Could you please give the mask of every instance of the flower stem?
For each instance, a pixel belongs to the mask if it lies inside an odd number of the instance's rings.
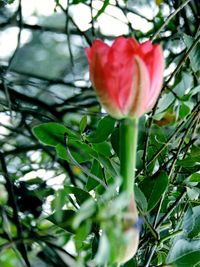
[[[135,174],[136,160],[137,146],[138,124],[138,119],[125,119],[121,121],[120,130],[120,171],[123,181],[122,179],[121,191],[123,192],[127,192],[129,196],[133,196],[134,194],[134,182]]]

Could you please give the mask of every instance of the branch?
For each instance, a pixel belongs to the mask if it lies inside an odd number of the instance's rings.
[[[155,40],[160,33],[169,22],[176,14],[184,8],[184,6],[185,6],[192,0],[187,0],[181,4],[174,12],[169,15],[165,21],[158,30],[153,36],[151,39],[153,41]]]
[[[10,199],[11,204],[13,211],[13,219],[16,225],[18,239],[23,239],[23,232],[21,224],[19,218],[18,214],[18,210],[17,201],[15,196],[13,184],[8,173],[6,164],[5,160],[4,155],[1,151],[0,154],[0,160],[2,168],[3,175],[6,181],[6,188],[8,192]],[[25,263],[26,263],[27,267],[31,267],[28,257],[26,247],[22,240],[19,250],[23,258]]]

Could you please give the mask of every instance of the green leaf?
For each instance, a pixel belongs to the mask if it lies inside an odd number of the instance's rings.
[[[177,162],[177,166],[178,165],[185,167],[192,167],[196,165],[199,165],[200,163],[199,158],[200,160],[200,148],[196,146],[193,146],[190,153],[186,158],[182,160],[178,160]]]
[[[189,238],[193,238],[199,236],[200,234],[200,206],[197,206],[193,208],[192,211],[193,224],[190,225],[190,231],[188,235]]]
[[[91,230],[91,220],[87,220],[77,229],[76,234],[74,237],[74,239],[77,251],[80,253],[84,250],[84,242],[88,235],[90,234]]]
[[[103,233],[100,239],[98,250],[95,258],[95,262],[98,264],[102,264],[103,265],[107,263],[109,258],[110,251],[110,247],[108,238],[105,233]]]
[[[72,227],[71,228],[72,221],[74,217],[75,213],[75,211],[71,210],[59,210],[61,211],[57,211],[48,217],[46,219],[50,221],[57,226],[71,233],[74,233],[74,231]]]
[[[91,173],[95,175],[103,180],[103,173],[102,168],[99,162],[95,159],[94,158],[93,163],[91,169]],[[99,183],[95,180],[89,177],[88,178],[87,183],[85,187],[85,188],[87,191],[91,191],[93,189],[97,186],[99,186]]]
[[[152,133],[153,133],[150,138],[150,147],[148,153],[148,160],[149,160],[153,157],[151,156],[155,155],[160,148],[164,145],[166,141],[166,137],[165,137],[163,129],[157,125],[153,125],[152,129]],[[168,150],[167,148],[167,146],[157,158],[160,164],[162,164],[166,154]],[[151,150],[153,153],[153,155],[152,155],[151,154]]]
[[[122,266],[124,267],[138,267],[138,266],[137,262],[135,258],[133,258],[127,262]]]
[[[98,157],[96,159],[103,165],[106,170],[111,176],[115,178],[115,177],[119,177],[120,176],[119,167],[116,163],[108,158],[107,158],[102,155],[98,155]]]
[[[92,146],[96,152],[98,152],[100,154],[105,156],[106,157],[111,157],[112,153],[111,152],[111,148],[108,142],[103,142],[101,143],[94,143]]]
[[[77,140],[69,139],[68,145],[70,146],[70,151],[73,157],[75,158],[78,163],[82,163],[90,160],[92,156],[97,156],[97,153],[89,146],[88,145]],[[56,150],[58,157],[71,163],[71,161],[69,157],[67,152],[67,148],[63,145],[62,144],[58,144],[56,147]]]
[[[120,133],[119,132],[119,128],[116,128],[113,132],[111,136],[111,142],[113,150],[114,150],[118,157],[119,157],[119,152],[120,154],[119,150],[120,152],[119,137]]]
[[[175,242],[175,244],[171,246],[171,250],[168,255],[167,260],[166,260],[168,264],[172,264],[177,267],[188,267],[199,266],[195,264],[198,264],[200,261],[200,240],[190,241],[182,239],[179,239],[179,240]]]
[[[190,109],[186,104],[182,103],[180,107],[179,114],[179,116],[182,118],[180,119],[184,119],[190,112]]]
[[[182,160],[178,160],[177,163],[177,165],[185,167],[193,167],[197,165],[199,165],[199,157],[195,157],[189,156],[188,157]]]
[[[192,187],[194,188],[187,187],[187,194],[190,200],[198,200],[200,193],[200,189],[198,188]]]
[[[139,185],[139,187],[144,194],[148,202],[147,212],[153,209],[156,205],[160,199],[162,195],[165,191],[168,185],[168,178],[167,174],[163,171],[160,172],[152,177],[149,177],[143,180]]]
[[[73,221],[73,226],[76,230],[80,225],[80,224],[86,220],[90,219],[95,213],[96,209],[96,205],[94,200],[91,198],[87,200],[82,204]]]
[[[163,93],[160,99],[159,98],[158,107],[156,111],[156,114],[158,114],[167,110],[172,104],[175,100],[175,96],[170,92],[168,93]]]
[[[58,145],[59,144],[64,144],[64,135],[67,134],[76,138],[77,138],[77,135],[73,132],[64,126],[58,123],[50,122],[51,123],[46,123],[38,125],[33,128],[33,132],[36,137],[38,138],[40,142],[46,145],[52,146],[54,147]]]
[[[87,125],[87,116],[85,116],[81,119],[79,127],[81,133],[83,133]]]
[[[194,49],[192,51],[189,56],[189,58],[191,62],[191,66],[194,72],[198,72],[200,69],[200,44],[198,43]],[[185,43],[188,49],[191,47],[194,42],[194,38],[188,35],[184,34],[183,37]]]
[[[55,217],[57,221],[60,221],[62,217],[62,213],[59,212],[63,210],[62,209],[66,202],[66,194],[64,190],[62,189],[58,190],[56,193],[55,200],[53,201],[53,205],[54,203],[56,214],[55,212]]]
[[[144,194],[136,184],[134,187],[136,201],[138,205],[141,209],[142,211],[146,212],[147,210],[148,205],[147,200]]]
[[[106,8],[109,4],[109,1],[111,0],[104,0],[103,3],[102,7],[101,8],[97,13],[93,19],[94,20],[95,20],[104,12]]]
[[[181,72],[177,79],[175,80],[177,81],[175,87],[173,88],[173,92],[179,97],[181,98],[182,97],[185,95],[185,91],[192,88],[193,84],[193,76],[190,74],[185,72]]]
[[[95,132],[96,133],[94,133],[87,137],[87,140],[92,143],[100,143],[106,141],[109,135],[113,132],[115,124],[115,120],[112,118],[108,116],[107,116],[102,119],[101,119]]]
[[[91,195],[86,191],[84,191],[84,190],[77,187],[69,186],[64,186],[64,189],[63,190],[65,191],[66,195],[70,195],[70,194],[74,195],[75,198],[78,204],[81,205],[85,200],[86,202],[86,200],[91,198]]]

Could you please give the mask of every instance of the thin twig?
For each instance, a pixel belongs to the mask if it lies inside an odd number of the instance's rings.
[[[70,58],[71,65],[72,67],[72,71],[74,67],[74,60],[72,50],[70,36],[69,20],[69,9],[70,3],[69,5],[69,0],[67,0],[67,7],[65,11],[66,19],[65,27],[66,31],[66,35],[67,39],[68,47]]]
[[[13,217],[16,225],[17,231],[17,235],[19,239],[23,239],[23,232],[21,224],[19,218],[18,214],[18,210],[17,201],[15,195],[13,184],[8,173],[6,164],[5,160],[4,155],[1,151],[0,154],[0,160],[4,177],[6,181],[6,187],[9,194],[10,199],[13,210]],[[28,257],[26,247],[22,240],[21,245],[19,250],[27,266],[27,267],[31,267]]]
[[[200,40],[200,34],[194,41],[190,48],[188,49],[183,57],[180,61],[175,70],[169,78],[164,84],[162,89],[161,92],[166,88],[169,83],[176,75],[180,70],[182,66],[189,56],[192,50],[193,50]],[[160,97],[158,97],[158,99],[153,109],[149,120],[149,124],[148,129],[147,136],[145,144],[143,157],[144,163],[144,169],[145,171],[149,164],[147,163],[146,163],[148,147],[149,142],[151,133],[151,129],[153,124],[153,117],[155,114],[159,101]]]
[[[187,0],[181,4],[174,12],[169,15],[165,21],[158,30],[153,36],[151,39],[153,41],[155,40],[160,33],[169,22],[174,16],[184,8],[184,6],[185,6],[192,0]]]
[[[84,173],[89,177],[90,177],[99,183],[106,189],[107,189],[107,185],[98,177],[90,172],[85,168],[78,163],[72,155],[68,147],[68,138],[67,134],[65,134],[64,139],[65,142],[67,155],[68,155],[73,164],[80,168],[83,172]]]
[[[173,162],[172,162],[168,176],[169,181],[172,177],[173,172],[174,168],[175,165],[177,160],[180,153],[186,137],[193,126],[198,117],[196,116],[196,112],[192,115],[194,115],[193,119],[191,121],[185,131],[184,134],[181,139],[175,156],[174,157]],[[166,192],[165,191],[161,198],[159,204],[156,214],[153,226],[156,227],[157,223],[157,220],[159,216],[163,201],[165,197]]]
[[[179,198],[175,201],[165,214],[162,218],[161,216],[161,218],[156,225],[156,227],[154,228],[158,229],[162,223],[168,219],[171,214],[177,207],[185,197],[186,193],[187,193],[185,187],[181,194]]]

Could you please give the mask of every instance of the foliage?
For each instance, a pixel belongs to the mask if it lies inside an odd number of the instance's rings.
[[[124,217],[124,208],[127,204],[126,196],[117,192],[121,182],[119,175],[119,123],[102,112],[88,78],[87,63],[84,48],[90,46],[95,37],[111,42],[115,36],[110,26],[111,18],[127,27],[121,34],[135,37],[142,42],[148,38],[162,44],[166,57],[166,73],[162,93],[154,110],[140,119],[139,128],[135,193],[140,216],[143,223],[141,229],[139,250],[134,258],[124,265],[126,267],[171,266],[184,267],[199,266],[200,258],[200,160],[199,126],[200,98],[200,59],[199,28],[200,4],[197,0],[185,1],[69,1],[69,6],[64,6],[63,1],[55,1],[50,15],[41,15],[42,1],[37,8],[26,15],[25,1],[1,1],[0,17],[1,37],[0,52],[0,180],[0,267],[39,266],[43,267],[86,266],[105,266],[106,262],[112,267],[125,241],[119,221]],[[87,29],[82,29],[75,15],[80,6],[87,9],[94,18],[89,17]],[[108,18],[107,26],[111,33],[103,31],[102,19]],[[2,52],[6,46],[9,52]]]

